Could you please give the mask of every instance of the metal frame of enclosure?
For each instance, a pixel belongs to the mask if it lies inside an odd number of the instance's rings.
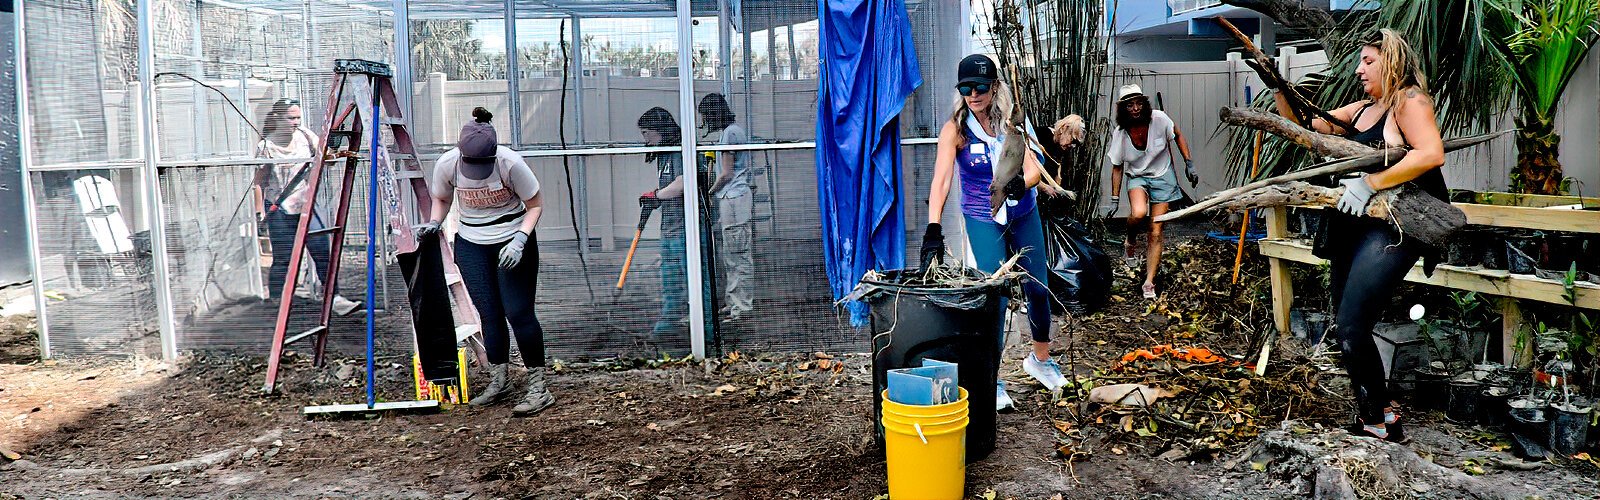
[[[609,357],[654,349],[644,330],[666,324],[696,357],[720,350],[791,350],[865,346],[866,339],[840,320],[826,292],[820,253],[811,255],[801,243],[817,239],[814,147],[817,1],[804,0],[38,0],[19,5],[15,37],[25,205],[42,356],[137,355],[174,359],[189,349],[263,349],[272,325],[269,315],[258,312],[271,239],[260,215],[251,213],[251,177],[262,164],[289,164],[306,159],[265,160],[256,156],[259,120],[274,102],[303,102],[305,124],[320,124],[333,59],[355,57],[393,64],[403,106],[426,161],[448,149],[472,105],[492,108],[504,142],[536,167],[549,201],[538,231],[542,263],[538,302],[553,355],[576,358]],[[656,187],[644,155],[674,152],[698,165],[704,154],[741,154],[756,166],[755,236],[757,280],[794,295],[756,296],[756,304],[784,320],[770,325],[719,323],[711,312],[721,293],[715,200],[703,200],[705,177],[683,174],[686,241],[682,280],[689,307],[685,318],[665,318],[656,305],[674,276],[643,273],[669,247],[653,224],[645,231],[640,285],[618,291],[611,286],[639,213],[630,193]],[[954,63],[972,46],[967,1],[909,0],[925,82],[901,120],[907,161],[931,162],[938,121],[949,112]],[[697,102],[711,92],[723,94],[751,136],[743,144],[725,144],[701,130]],[[632,120],[650,103],[670,111],[683,131],[680,144],[644,145]],[[385,268],[384,295],[379,311],[410,328],[397,265]],[[94,35],[86,48],[69,48],[46,31]],[[907,193],[924,190],[928,181],[908,167]],[[450,54],[469,47],[474,67]],[[352,234],[388,246],[387,235]],[[353,209],[351,227],[365,223]]]

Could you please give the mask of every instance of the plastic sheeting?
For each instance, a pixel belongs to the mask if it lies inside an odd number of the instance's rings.
[[[834,299],[841,299],[849,293],[868,269],[897,269],[904,266],[905,238],[901,196],[901,169],[898,118],[908,96],[922,83],[907,12],[903,0],[823,0],[819,9],[821,68],[818,102],[816,159],[826,268]],[[868,308],[858,301],[848,301],[852,325],[865,326]]]

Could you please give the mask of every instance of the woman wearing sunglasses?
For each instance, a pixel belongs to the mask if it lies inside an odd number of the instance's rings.
[[[1170,117],[1162,111],[1153,109],[1148,98],[1137,84],[1128,84],[1119,89],[1115,118],[1116,128],[1108,145],[1106,154],[1112,166],[1111,214],[1116,213],[1122,186],[1126,184],[1130,203],[1124,247],[1125,257],[1136,265],[1136,239],[1147,223],[1148,229],[1144,279],[1141,289],[1143,298],[1153,299],[1157,297],[1155,281],[1163,247],[1162,223],[1152,222],[1153,218],[1167,213],[1170,203],[1184,198],[1171,162],[1173,142],[1182,155],[1186,174],[1191,184],[1197,184],[1198,178],[1186,140]]]
[[[1023,253],[1017,264],[1028,273],[1023,280],[1032,340],[1032,351],[1023,361],[1024,370],[1052,392],[1065,385],[1065,379],[1049,354],[1051,314],[1043,228],[1033,187],[1039,183],[1041,172],[1039,149],[1030,148],[1033,153],[1024,155],[1023,173],[1005,186],[1006,202],[998,212],[991,212],[989,187],[1005,140],[1026,140],[1005,132],[1004,113],[1011,108],[1009,92],[998,82],[996,64],[985,55],[975,54],[962,59],[958,69],[958,97],[952,118],[945,123],[940,133],[934,174],[930,193],[928,223],[920,253],[924,267],[943,261],[945,246],[940,219],[954,177],[958,172],[961,189],[961,207],[966,235],[979,270],[990,274],[1014,254]],[[997,377],[996,410],[1009,409],[1013,404],[1004,388],[1004,382]],[[1032,135],[1029,123],[1022,128]],[[1003,330],[999,342],[1004,346]]]

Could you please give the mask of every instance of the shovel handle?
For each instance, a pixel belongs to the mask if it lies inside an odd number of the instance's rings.
[[[617,289],[622,289],[631,266],[631,262],[633,258],[642,234],[642,229],[636,229],[636,232],[626,256],[623,268],[616,284]]]

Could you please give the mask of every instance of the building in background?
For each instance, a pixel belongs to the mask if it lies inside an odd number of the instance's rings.
[[[1221,60],[1233,43],[1212,18],[1222,15],[1247,35],[1261,35],[1260,45],[1270,55],[1278,44],[1302,44],[1308,37],[1273,23],[1256,11],[1225,5],[1219,0],[1107,1],[1107,11],[1115,21],[1113,54],[1119,63],[1150,62],[1207,61]],[[1375,8],[1377,2],[1370,0],[1307,0],[1310,6],[1330,10],[1337,19],[1353,11]]]

